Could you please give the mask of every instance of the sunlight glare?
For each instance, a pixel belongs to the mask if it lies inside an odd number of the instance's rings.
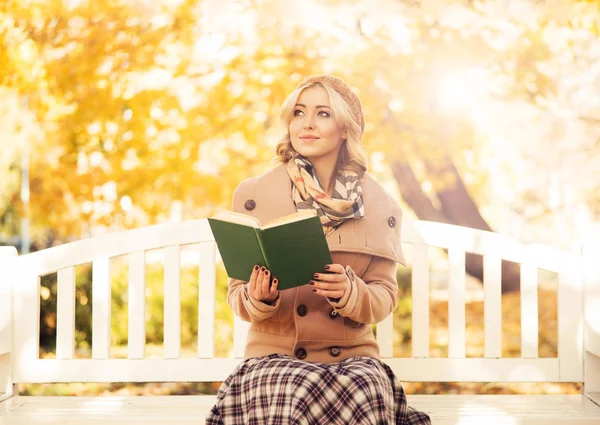
[[[469,69],[462,72],[456,71],[443,74],[438,83],[437,88],[437,97],[440,108],[445,110],[470,109],[474,107],[474,103],[479,100],[485,89],[485,83],[480,73],[473,69]]]

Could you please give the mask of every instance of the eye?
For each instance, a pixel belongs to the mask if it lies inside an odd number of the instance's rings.
[[[320,111],[318,114],[318,116],[329,117],[330,117],[330,114],[328,112],[324,111]]]
[[[295,111],[294,109],[293,115],[295,116],[299,116],[300,114],[304,114],[302,113],[304,112],[298,109],[296,109]]]

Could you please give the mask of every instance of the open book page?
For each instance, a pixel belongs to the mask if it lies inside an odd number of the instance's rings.
[[[224,211],[215,215],[213,218],[216,219],[232,223],[235,223],[255,228],[260,228],[261,224],[259,220],[254,217],[240,213],[229,211]]]
[[[261,228],[266,229],[290,223],[295,222],[308,218],[313,217],[317,215],[316,210],[310,209],[306,210],[302,210],[279,218],[271,221]]]

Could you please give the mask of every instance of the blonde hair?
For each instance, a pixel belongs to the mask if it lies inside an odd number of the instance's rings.
[[[347,132],[347,138],[341,147],[336,168],[339,170],[350,171],[354,171],[361,177],[367,170],[367,157],[360,143],[362,136],[362,129],[360,125],[353,116],[347,103],[337,91],[327,85],[316,83],[309,83],[298,87],[289,95],[282,105],[280,113],[280,123],[284,130],[284,135],[276,146],[276,155],[271,162],[273,166],[287,162],[294,157],[298,155],[295,151],[292,146],[289,130],[289,125],[298,100],[303,90],[316,86],[321,86],[328,92],[333,117]]]

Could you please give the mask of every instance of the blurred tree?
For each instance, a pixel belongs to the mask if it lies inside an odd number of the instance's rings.
[[[228,205],[238,181],[263,169],[280,135],[276,117],[282,100],[304,75],[320,72],[336,73],[352,83],[363,99],[369,124],[364,142],[381,177],[398,176],[397,165],[414,175],[397,183],[401,192],[418,193],[442,220],[479,228],[489,228],[527,239],[523,223],[549,224],[546,213],[557,209],[551,190],[572,190],[568,184],[548,185],[547,168],[556,167],[559,177],[581,168],[581,158],[574,160],[571,135],[564,128],[575,126],[585,137],[575,146],[589,150],[585,158],[597,150],[591,140],[597,115],[590,93],[598,54],[591,41],[597,38],[599,9],[592,3],[569,1],[569,13],[554,13],[539,2],[446,1],[435,6],[409,1],[378,0],[375,5],[359,2],[340,8],[339,1],[294,5],[275,0],[246,2],[184,1],[159,3],[107,1],[46,2],[30,0],[3,2],[0,41],[9,47],[0,54],[2,86],[28,98],[34,118],[31,127],[39,128],[42,134],[32,154],[32,201],[33,235],[41,244],[79,238],[97,231],[204,216]],[[594,204],[600,183],[589,165],[582,168],[589,180],[573,197]],[[14,183],[17,164],[12,154],[12,186],[6,186],[2,210],[20,214]],[[423,208],[405,196],[405,200],[416,212]],[[549,128],[562,127],[560,138]]]

